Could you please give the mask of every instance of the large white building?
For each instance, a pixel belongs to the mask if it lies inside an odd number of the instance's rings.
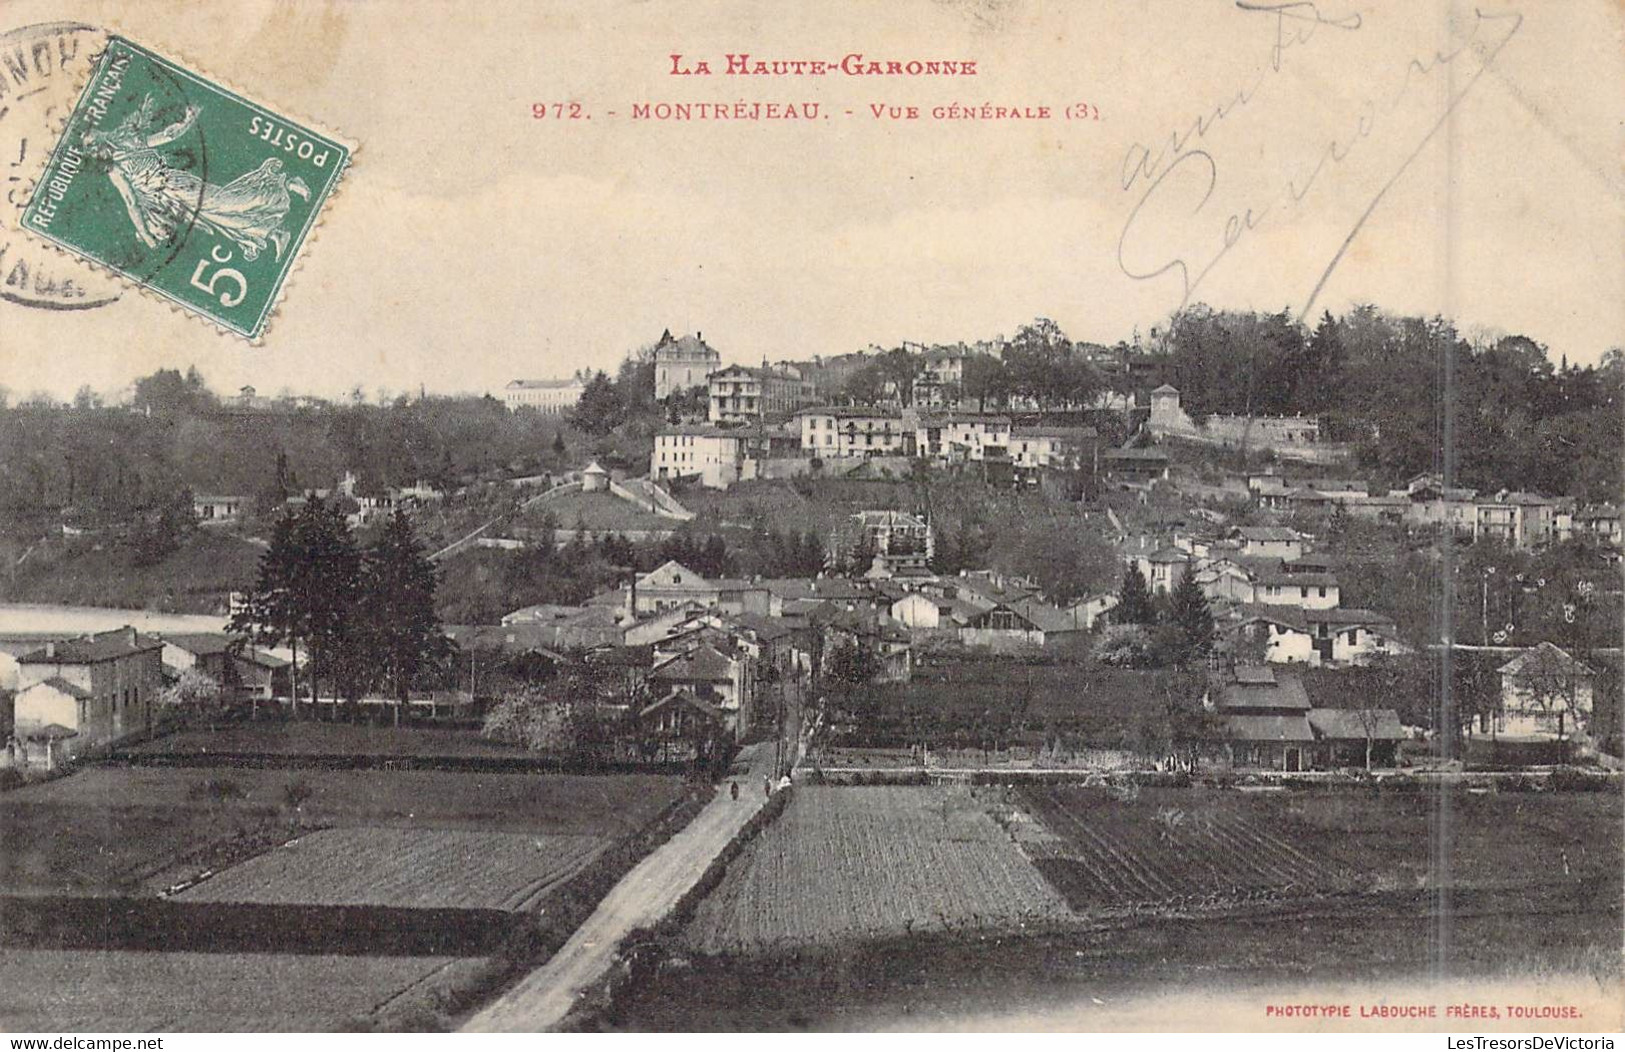
[[[656,434],[650,465],[650,478],[669,479],[687,476],[698,476],[703,485],[713,488],[726,488],[739,478],[749,439],[747,431],[729,431],[708,425],[673,425]]]
[[[914,433],[905,423],[902,411],[894,408],[853,406],[849,407],[819,407],[802,410],[796,414],[800,426],[802,450],[811,455],[822,457],[848,457],[913,455]]]
[[[577,406],[586,384],[578,377],[560,380],[512,380],[503,390],[504,402],[510,411],[529,409],[550,414],[563,413]]]

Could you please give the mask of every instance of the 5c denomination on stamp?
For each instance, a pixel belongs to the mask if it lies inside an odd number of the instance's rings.
[[[351,148],[255,103],[124,38],[112,35],[23,211],[24,229],[252,340],[263,331],[298,254],[350,160]]]

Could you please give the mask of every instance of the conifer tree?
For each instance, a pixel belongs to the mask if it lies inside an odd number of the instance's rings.
[[[1170,621],[1177,626],[1183,638],[1185,661],[1206,655],[1212,649],[1214,621],[1207,599],[1187,567],[1171,595],[1169,611]]]
[[[436,664],[446,653],[446,641],[435,614],[436,571],[417,540],[408,517],[398,509],[365,554],[364,601],[367,628],[363,635],[395,701],[395,724],[399,726],[411,683]]]
[[[1129,564],[1125,570],[1118,594],[1118,604],[1113,612],[1113,621],[1118,624],[1150,625],[1155,623],[1155,612],[1145,579],[1136,565]]]

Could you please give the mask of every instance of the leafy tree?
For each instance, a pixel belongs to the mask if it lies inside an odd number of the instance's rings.
[[[593,374],[587,381],[573,413],[572,421],[579,430],[591,435],[608,435],[624,418],[624,408],[621,396],[615,384],[604,372],[600,371]]]
[[[1129,668],[1144,668],[1152,664],[1152,644],[1149,632],[1144,624],[1123,624],[1107,625],[1101,632],[1093,648],[1094,660],[1105,665]]]
[[[849,718],[862,724],[869,722],[875,714],[876,700],[868,689],[880,671],[880,660],[872,648],[862,638],[840,638],[825,654],[824,683],[840,710]]]
[[[1112,612],[1112,620],[1119,625],[1150,625],[1156,622],[1155,610],[1144,576],[1136,565],[1130,564],[1126,567],[1118,592],[1118,603]]]
[[[985,412],[990,404],[996,407],[1004,404],[1009,396],[1011,388],[1009,373],[1002,359],[986,354],[976,354],[967,358],[963,365],[960,393],[967,400],[974,399],[977,403],[979,412]]]
[[[881,402],[884,397],[887,377],[880,361],[869,361],[860,366],[848,375],[843,385],[843,392],[852,402],[862,405],[871,405]]]
[[[210,715],[217,711],[221,703],[223,694],[220,684],[201,670],[194,667],[182,669],[175,681],[164,688],[160,693],[158,699],[163,710],[187,721],[197,717]]]
[[[422,550],[407,516],[398,509],[386,523],[382,532],[366,553],[364,569],[364,603],[367,612],[365,642],[373,660],[379,661],[384,679],[396,701],[394,722],[399,725],[411,684],[445,658],[449,646],[435,615],[436,570]]]
[[[999,561],[1010,571],[1032,579],[1051,601],[1063,605],[1109,585],[1117,563],[1116,553],[1099,534],[1082,531],[1076,520],[1062,518],[1033,521],[999,555]]]

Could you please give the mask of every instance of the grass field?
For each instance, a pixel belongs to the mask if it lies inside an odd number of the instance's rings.
[[[221,858],[268,848],[291,831],[273,810],[157,807],[132,805],[105,808],[20,802],[20,791],[0,798],[0,893],[42,895],[129,895],[160,890],[187,869],[202,870]]]
[[[178,901],[194,901],[465,908],[525,910],[598,856],[609,842],[599,837],[480,832],[464,830],[363,828],[323,829],[225,870],[175,896]]]
[[[532,527],[539,526],[545,517],[551,515],[556,528],[567,530],[582,529],[594,532],[615,531],[672,530],[676,524],[673,520],[663,518],[607,492],[590,492],[572,491],[550,497],[514,519],[516,525]]]
[[[381,827],[617,838],[642,827],[683,792],[680,778],[649,775],[579,776],[575,775],[455,773],[432,771],[294,771],[254,769],[139,767],[93,767],[66,778],[19,789],[0,797],[0,892],[19,894],[151,894],[207,868],[219,868],[270,849],[305,829],[325,827]]]
[[[1023,925],[1067,920],[1070,914],[1061,898],[1049,889],[1012,841],[964,790],[905,787],[877,788],[802,787],[779,820],[765,830],[729,868],[720,886],[702,901],[685,935],[686,942],[701,953],[756,953],[856,938],[874,938],[934,929],[1013,930]]]
[[[0,955],[0,1031],[24,1032],[305,1031],[339,1029],[426,978],[464,963],[449,958],[241,954],[161,953],[118,951],[36,950],[8,948]]]
[[[490,741],[475,730],[437,728],[380,726],[299,720],[232,723],[217,728],[181,731],[129,747],[125,752],[131,756],[160,757],[174,755],[221,754],[229,756],[300,757],[426,758],[532,760],[537,755],[521,747]]]

